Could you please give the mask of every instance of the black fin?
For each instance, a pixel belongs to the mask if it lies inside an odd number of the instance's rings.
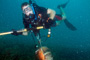
[[[70,0],[69,0],[64,4],[58,5],[57,8],[60,9],[60,7],[65,8],[68,3]]]
[[[78,29],[70,23],[66,18],[64,21],[66,26],[71,30],[74,31]]]

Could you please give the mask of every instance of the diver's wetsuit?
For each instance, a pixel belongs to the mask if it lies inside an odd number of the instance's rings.
[[[39,26],[43,26],[46,21],[47,20],[49,16],[47,14],[47,9],[46,8],[40,7],[35,4],[33,4],[34,10],[35,10],[35,14],[28,16],[24,15],[23,17],[23,21],[24,27],[28,29],[29,28],[34,28]],[[33,31],[36,37],[37,35],[38,34],[40,30],[35,29],[34,31],[33,29]],[[39,16],[40,13],[41,16]],[[31,26],[30,27],[30,25],[31,25]]]
[[[45,28],[49,28],[50,27],[50,25],[45,21],[48,20],[49,17],[49,15],[47,14],[47,9],[43,7],[40,7],[35,4],[33,6],[35,11],[35,14],[28,16],[25,15],[23,16],[23,24],[24,24],[24,27],[28,29],[28,28],[32,28],[32,27],[34,28],[39,26],[45,26]],[[61,20],[62,19],[59,14],[56,15],[54,20],[53,20],[53,23],[51,23],[51,27],[53,27],[56,26],[56,22],[57,20]],[[39,32],[40,30],[37,30],[37,29],[34,30],[33,31],[36,37],[38,33],[39,34]],[[41,14],[41,16],[38,15]],[[35,17],[35,16],[37,16]],[[56,21],[55,20],[56,20]],[[30,26],[31,25],[31,26]]]

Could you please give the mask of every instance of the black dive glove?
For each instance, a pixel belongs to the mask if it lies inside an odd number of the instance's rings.
[[[48,22],[45,22],[45,28],[47,29],[51,27],[55,22],[55,20],[49,19]]]
[[[13,31],[12,35],[19,36],[17,35],[22,35],[22,32],[18,32],[14,30]]]

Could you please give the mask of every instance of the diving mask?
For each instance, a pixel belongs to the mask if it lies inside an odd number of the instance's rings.
[[[29,6],[25,6],[25,8],[23,10],[24,14],[29,15],[29,14],[33,14],[33,12],[32,8],[28,5]]]

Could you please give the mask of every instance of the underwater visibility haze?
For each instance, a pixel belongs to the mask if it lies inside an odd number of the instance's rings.
[[[69,1],[69,2],[64,10],[66,14],[67,18],[68,21],[78,29],[76,31],[72,30],[68,29],[68,28],[65,24],[65,22],[62,22],[59,26],[53,27],[52,28],[51,32],[51,36],[50,38],[42,37],[47,35],[47,29],[42,29],[40,33],[41,33],[42,39],[43,40],[42,43],[43,46],[47,46],[50,50],[51,51],[53,56],[53,60],[90,60],[90,0],[69,0]],[[35,37],[34,35],[34,41],[33,38],[30,33],[28,36],[21,36],[23,35],[16,36],[9,34],[11,35],[6,35],[0,36],[0,60],[36,60],[35,57],[35,41],[37,41]],[[22,15],[21,5],[23,2],[27,2],[30,0],[0,0],[0,33],[5,32],[12,31],[12,29],[19,30],[24,28]],[[62,4],[68,1],[68,0],[36,0],[34,1],[40,6],[53,9],[57,12],[55,13],[60,13],[59,9],[57,9],[57,6],[60,4]],[[48,40],[45,40],[46,39]]]

